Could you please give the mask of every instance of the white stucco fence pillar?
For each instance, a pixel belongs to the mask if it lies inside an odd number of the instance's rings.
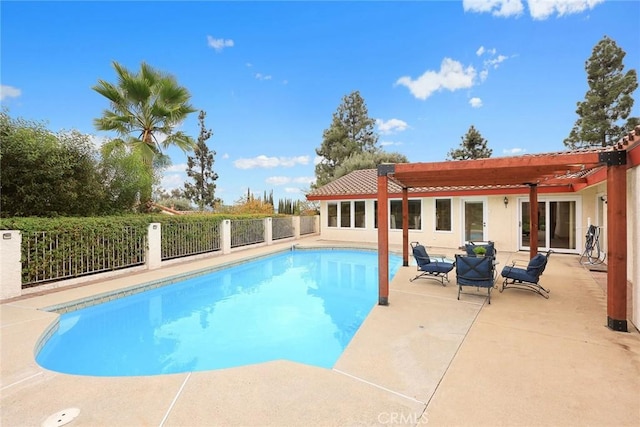
[[[301,217],[299,216],[294,216],[292,220],[293,224],[294,232],[294,237],[295,239],[299,239],[300,237],[300,229]]]
[[[22,268],[21,261],[21,235],[20,231],[14,230],[0,230],[2,236],[0,240],[0,299],[6,299],[22,295],[22,285],[21,272]]]
[[[161,245],[161,223],[150,223],[148,229],[148,246],[147,250],[146,263],[147,269],[151,270],[156,269],[161,267],[162,258]]]
[[[272,237],[273,233],[272,226],[272,218],[270,217],[264,219],[264,237],[265,243],[270,246],[273,242],[273,238]]]
[[[223,254],[227,254],[231,253],[231,220],[226,219],[221,222],[220,226],[221,240],[221,249]]]

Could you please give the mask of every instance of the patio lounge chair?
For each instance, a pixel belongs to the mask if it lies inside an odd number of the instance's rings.
[[[508,288],[518,288],[534,292],[548,299],[550,291],[539,284],[540,277],[545,269],[550,255],[553,251],[549,250],[546,255],[539,253],[534,256],[529,262],[525,268],[515,267],[519,263],[515,261],[509,266],[505,266],[500,274],[505,278],[500,291],[501,292]]]
[[[488,303],[491,304],[491,294],[494,284],[494,258],[489,256],[471,256],[456,254],[456,276],[458,287],[458,301],[460,298],[460,293],[467,293],[462,291],[462,286],[469,286],[476,287],[478,291],[481,288],[487,288],[488,294]]]
[[[425,247],[417,242],[411,242],[412,252],[417,264],[418,274],[413,278],[409,280],[412,282],[419,278],[433,279],[441,281],[442,285],[446,286],[445,280],[449,282],[448,274],[454,267],[454,263],[446,259],[445,255],[429,255],[426,250]]]

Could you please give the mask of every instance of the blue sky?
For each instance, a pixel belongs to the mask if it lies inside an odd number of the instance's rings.
[[[471,0],[463,1],[372,2],[1,2],[1,101],[12,116],[48,122],[49,130],[75,129],[94,135],[97,142],[109,135],[95,131],[93,121],[109,104],[91,88],[100,78],[115,83],[114,60],[136,72],[142,60],[174,77],[191,92],[193,107],[207,111],[206,125],[215,131],[207,144],[217,152],[214,168],[219,175],[216,195],[230,205],[250,189],[257,195],[273,190],[275,198],[302,199],[314,178],[315,152],[342,98],[356,89],[363,95],[384,149],[405,154],[411,162],[442,161],[450,151],[473,124],[487,140],[494,157],[564,150],[563,142],[576,120],[576,102],[584,100],[587,85],[584,65],[596,43],[608,34],[626,52],[625,69],[640,69],[640,2],[587,0]],[[172,167],[164,173],[163,188],[182,187],[186,177],[186,154],[171,149]],[[180,128],[196,138],[199,130],[196,112]],[[633,115],[640,116],[640,101],[636,90]]]

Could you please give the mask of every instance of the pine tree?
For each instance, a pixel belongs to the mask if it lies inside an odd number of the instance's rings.
[[[322,161],[315,167],[316,179],[315,188],[319,187],[333,180],[335,169],[339,166],[350,156],[356,153],[379,151],[378,143],[378,136],[374,131],[374,120],[368,116],[368,111],[364,100],[358,91],[355,91],[344,97],[336,112],[334,113],[330,127],[324,130],[322,142],[320,148],[316,149],[316,154],[322,157]]]
[[[448,154],[448,159],[453,160],[465,160],[472,159],[487,158],[492,155],[492,149],[489,149],[487,145],[488,141],[482,137],[482,135],[478,132],[472,124],[466,135],[462,137],[462,141],[459,148],[450,150]]]
[[[576,113],[579,117],[569,135],[564,141],[565,146],[573,149],[597,146],[603,147],[617,143],[622,136],[629,130],[620,125],[620,121],[625,119],[629,116],[634,102],[632,94],[638,86],[636,70],[630,70],[623,74],[624,65],[623,60],[626,54],[613,40],[606,36],[594,47],[591,57],[586,62],[585,66],[589,88],[585,96],[585,100],[577,103]]]
[[[204,120],[207,113],[201,110],[199,115],[200,133],[194,151],[194,156],[188,156],[187,161],[187,174],[194,182],[193,184],[186,182],[184,185],[185,189],[184,194],[187,198],[197,204],[200,210],[204,210],[205,206],[213,208],[215,201],[215,190],[216,186],[215,182],[218,178],[218,174],[213,171],[214,157],[216,152],[208,148],[206,141],[212,136],[213,132],[205,127]]]

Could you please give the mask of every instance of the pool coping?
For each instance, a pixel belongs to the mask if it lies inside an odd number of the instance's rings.
[[[490,306],[482,304],[483,298],[467,296],[456,302],[454,279],[449,287],[423,282],[410,282],[416,268],[401,268],[390,284],[390,306],[375,306],[334,369],[316,368],[283,361],[222,370],[141,377],[84,377],[57,373],[40,367],[33,358],[35,340],[58,315],[40,310],[75,297],[128,286],[133,282],[172,276],[178,271],[197,271],[219,260],[191,262],[129,277],[88,283],[83,288],[63,290],[2,304],[2,410],[0,421],[3,425],[39,425],[51,414],[71,406],[82,409],[73,425],[156,425],[165,427],[183,425],[369,425],[390,424],[391,416],[407,425],[530,425],[532,419],[539,425],[639,425],[640,405],[636,397],[640,384],[640,339],[638,331],[622,334],[606,329],[606,299],[602,289],[577,261],[575,256],[557,255],[545,273],[545,282],[554,292],[549,300],[517,290],[496,294]],[[479,314],[465,333],[450,322],[459,321],[459,312],[477,308]],[[438,358],[438,345],[457,336],[462,341],[450,358]],[[317,240],[301,243],[305,247],[343,246],[347,249],[368,249],[355,244]],[[234,256],[243,259],[269,255],[280,251],[263,248]],[[501,262],[527,254],[499,253]],[[500,397],[494,402],[487,401],[488,396]],[[280,250],[290,250],[290,244]]]

